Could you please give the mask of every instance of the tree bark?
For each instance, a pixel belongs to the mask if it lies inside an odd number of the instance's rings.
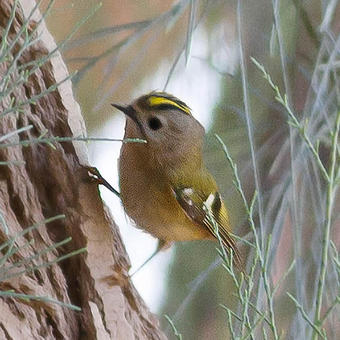
[[[40,143],[0,148],[0,161],[19,161],[25,163],[20,165],[12,163],[7,166],[0,165],[0,212],[6,221],[10,233],[6,234],[4,226],[0,225],[0,245],[32,225],[59,214],[65,214],[66,218],[46,224],[16,239],[14,246],[19,249],[0,266],[0,290],[49,297],[81,307],[81,312],[41,300],[21,299],[0,297],[0,339],[165,339],[165,335],[160,331],[157,318],[150,313],[128,277],[129,261],[117,227],[100,198],[96,184],[88,181],[87,170],[82,166],[87,164],[87,150],[84,142],[75,141],[66,143],[53,143],[55,147]],[[42,136],[78,136],[86,134],[84,122],[78,105],[73,96],[70,81],[61,82],[69,76],[60,54],[56,52],[30,75],[26,81],[19,84],[0,101],[0,137],[19,128],[32,124],[31,128],[4,141],[13,143]],[[18,66],[30,70],[34,67],[25,64],[45,57],[56,48],[54,41],[36,9],[29,22],[28,34],[38,26],[36,36],[40,38],[20,55],[20,50],[26,40],[24,31],[4,62],[0,64],[0,84],[15,57],[19,56],[11,76],[12,85],[19,77]],[[12,42],[35,5],[33,0],[20,0],[7,39],[8,43]],[[47,267],[43,267],[12,277],[1,276],[8,269],[12,274],[26,268],[52,261],[69,252],[86,246],[87,251]],[[13,1],[0,0],[0,30],[2,36],[10,17]],[[32,257],[54,243],[70,236],[73,240],[61,248],[42,254],[36,258]],[[50,86],[62,82],[55,91],[45,94],[33,104],[20,105],[47,90]],[[14,98],[14,105],[19,105],[21,109],[2,115],[9,107]],[[14,269],[10,266],[22,260],[22,264]],[[1,250],[0,258],[6,254],[8,247]],[[3,83],[0,91],[6,90]],[[0,45],[4,38],[0,36]]]

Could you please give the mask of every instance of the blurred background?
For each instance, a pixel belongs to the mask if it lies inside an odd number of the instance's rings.
[[[205,156],[207,166],[215,176],[229,210],[235,234],[241,236],[250,235],[245,210],[238,193],[233,184],[232,174],[221,146],[213,135],[218,134],[227,146],[237,165],[246,196],[250,202],[256,187],[259,192],[261,204],[256,207],[256,220],[264,239],[271,234],[272,240],[269,275],[274,284],[281,278],[295,257],[301,260],[278,291],[275,307],[277,321],[284,338],[298,339],[310,335],[310,327],[304,322],[286,293],[300,294],[302,305],[313,310],[308,301],[314,293],[318,271],[323,205],[325,187],[319,180],[313,162],[303,149],[299,138],[290,133],[285,109],[274,98],[272,89],[249,57],[254,57],[267,69],[276,85],[285,93],[299,120],[309,115],[313,118],[313,137],[323,140],[329,138],[329,130],[340,100],[336,65],[329,66],[331,54],[334,62],[339,60],[338,34],[340,29],[338,1],[271,1],[265,0],[236,2],[226,0],[138,1],[134,0],[112,1],[76,0],[57,0],[46,18],[49,29],[57,42],[61,43],[85,17],[89,17],[74,34],[62,52],[70,72],[78,71],[73,79],[75,95],[83,113],[89,137],[123,138],[125,119],[110,103],[129,103],[138,96],[154,90],[164,90],[178,97],[192,107],[193,115],[206,127]],[[170,339],[175,337],[163,315],[168,314],[185,339],[225,339],[229,337],[228,316],[221,304],[237,309],[236,290],[230,277],[220,264],[214,242],[185,242],[160,254],[133,277],[134,283],[152,311],[157,313]],[[120,228],[132,265],[132,272],[142,264],[155,249],[157,241],[133,227],[133,223],[125,216],[119,200],[104,188],[100,191]],[[90,161],[112,185],[118,188],[117,164],[121,145],[117,142],[94,142],[89,144]],[[335,244],[339,244],[339,219],[333,219],[332,237]],[[333,276],[337,281],[332,283],[327,298],[330,302],[335,296],[339,280],[334,271]],[[329,142],[321,146],[323,160],[327,161],[329,154]],[[331,76],[322,79],[322,63],[331,69]],[[240,249],[244,258],[251,257],[248,247],[241,245]],[[333,327],[331,335],[339,334],[339,324]],[[258,170],[257,182],[254,175],[254,158]],[[43,2],[41,8],[47,10],[48,2]],[[334,326],[334,316],[327,319]],[[292,156],[292,137],[295,149]]]

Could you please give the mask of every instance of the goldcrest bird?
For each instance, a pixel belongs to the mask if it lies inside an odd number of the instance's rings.
[[[171,95],[163,92],[152,92],[137,99],[131,104],[126,106],[111,104],[126,115],[125,138],[137,138],[144,139],[147,143],[123,143],[121,150],[119,163],[120,196],[127,215],[135,222],[138,227],[159,239],[159,249],[169,247],[173,241],[182,241],[208,239],[216,239],[216,228],[210,217],[215,220],[222,243],[227,251],[232,250],[236,263],[240,263],[240,258],[234,241],[230,234],[231,229],[227,211],[223,202],[215,181],[204,165],[202,154],[202,148],[205,131],[201,124],[193,117],[191,110],[185,103]]]

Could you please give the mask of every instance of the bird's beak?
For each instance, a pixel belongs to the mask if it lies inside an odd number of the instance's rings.
[[[130,105],[126,106],[123,106],[118,104],[112,103],[111,105],[113,106],[122,112],[127,116],[133,120],[136,124],[140,130],[143,135],[144,137],[145,135],[145,133],[141,123],[138,119],[137,117],[137,113],[134,108]]]
[[[113,106],[122,112],[129,117],[134,121],[137,122],[136,111],[129,105],[127,106],[123,106],[118,104],[112,103],[111,105]]]

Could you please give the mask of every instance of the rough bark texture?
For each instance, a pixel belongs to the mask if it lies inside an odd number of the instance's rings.
[[[87,247],[87,252],[51,266],[0,281],[0,291],[11,290],[20,293],[52,297],[64,302],[70,302],[81,307],[82,311],[78,312],[53,304],[40,301],[0,298],[0,339],[166,339],[158,327],[158,321],[148,310],[128,278],[129,262],[117,228],[99,196],[96,185],[87,181],[87,173],[83,166],[87,161],[86,145],[81,142],[55,144],[55,149],[45,144],[0,148],[0,161],[25,161],[24,165],[0,166],[0,209],[8,224],[10,237],[17,234],[30,225],[59,214],[65,214],[66,218],[41,226],[36,230],[18,238],[15,245],[20,246],[32,238],[35,242],[25,246],[7,260],[2,268],[33,255],[53,243],[71,236],[73,241],[57,251],[50,252],[25,264],[26,266],[54,260],[58,256],[79,248]],[[86,132],[78,104],[73,97],[70,81],[66,81],[55,91],[39,99],[35,105],[25,105],[22,113],[13,113],[0,117],[0,136],[16,129],[30,124],[34,126],[31,130],[12,137],[10,142],[39,137],[47,131],[47,136],[79,136]],[[25,84],[16,87],[14,92],[0,103],[0,115],[8,106],[12,97],[19,102],[38,94],[68,76],[67,71],[59,53],[55,53],[51,59],[38,68]],[[19,59],[19,65],[39,59],[53,50],[56,45],[42,22],[37,32],[42,37],[26,50]],[[20,0],[8,39],[15,36],[35,4],[30,0]],[[0,33],[8,22],[13,2],[8,0],[0,0]],[[9,67],[10,61],[0,64],[0,80]],[[30,23],[30,31],[34,28],[40,17],[36,12]],[[14,57],[19,50],[23,41],[21,37],[12,50]],[[0,226],[0,244],[9,238]]]

